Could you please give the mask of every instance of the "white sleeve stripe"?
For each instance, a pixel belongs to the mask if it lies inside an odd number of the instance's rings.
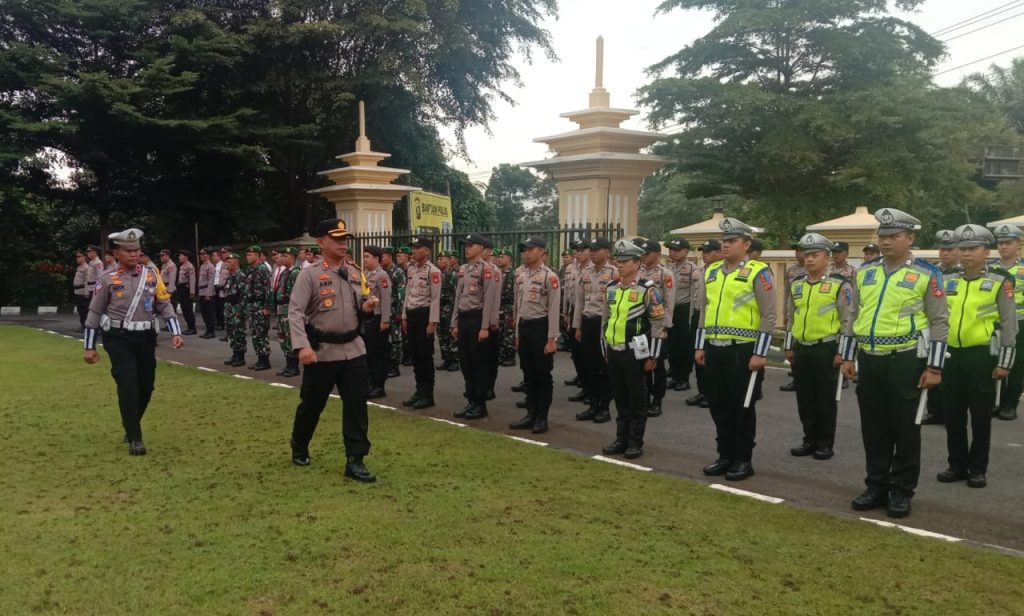
[[[86,328],[85,331],[84,342],[85,350],[95,350],[96,344],[96,332],[98,331],[94,328]]]
[[[705,328],[698,328],[695,339],[695,350],[703,350],[705,343],[706,332]]]
[[[170,330],[172,335],[177,336],[181,335],[180,325],[176,317],[172,317],[167,320],[168,326]]]

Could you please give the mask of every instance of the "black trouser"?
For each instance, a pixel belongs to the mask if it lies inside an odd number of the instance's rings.
[[[706,395],[707,388],[706,385],[706,367],[694,364],[694,371],[696,379],[697,390],[700,395]],[[695,310],[691,320],[691,333],[689,345],[692,350],[695,345],[696,339],[696,333],[699,326],[701,311]]]
[[[205,333],[214,333],[216,326],[216,319],[215,302],[213,297],[201,297],[199,299],[200,311],[204,323]]]
[[[716,427],[717,452],[720,458],[734,462],[750,462],[755,444],[756,430],[756,395],[752,397],[749,409],[743,406],[750,377],[749,362],[753,354],[754,342],[744,342],[727,346],[716,346],[708,342],[705,346],[705,385],[710,411]],[[759,383],[764,377],[760,371],[756,376]]]
[[[667,379],[665,363],[665,344],[661,346],[661,352],[657,359],[656,368],[651,372],[645,373],[645,377],[648,394],[651,402],[660,402],[664,398],[666,391]]]
[[[601,318],[597,316],[583,316],[581,324],[582,337],[580,352],[583,358],[584,368],[583,378],[586,385],[584,389],[591,399],[590,408],[606,410],[611,402],[611,394],[608,379],[608,371],[606,362],[603,356],[601,342]]]
[[[389,333],[380,331],[381,315],[373,315],[364,321],[364,339],[367,351],[368,377],[369,386],[373,389],[383,389],[386,381],[386,375],[388,371],[390,358],[388,349]]]
[[[489,331],[487,363],[487,379],[484,384],[485,386],[485,393],[493,392],[497,377],[500,359],[499,354],[501,344],[500,335],[500,329],[490,327]]]
[[[794,344],[793,350],[794,354],[793,370],[799,418],[803,427],[803,442],[817,449],[831,449],[834,445],[836,427],[837,411],[836,393],[838,380],[838,368],[832,364],[838,349],[838,341],[832,341],[811,345]]]
[[[927,406],[927,412],[940,420],[944,420],[945,415],[943,389],[942,385],[931,388],[928,393]]]
[[[670,364],[669,374],[677,381],[688,381],[693,368],[694,352],[694,346],[690,324],[690,303],[676,304],[673,313],[673,326],[669,329],[668,338],[668,357]]]
[[[426,333],[429,320],[429,307],[406,310],[407,334],[404,338],[407,342],[409,354],[413,362],[416,387],[416,394],[422,397],[433,398],[435,379],[435,368],[433,363],[434,343],[434,336]]]
[[[633,350],[617,351],[608,348],[608,375],[616,406],[616,432],[617,440],[625,441],[628,447],[642,448],[644,444],[644,436],[647,417],[647,394],[645,372],[643,368],[644,361],[636,358]]]
[[[306,451],[318,424],[320,416],[332,392],[337,388],[342,404],[342,434],[346,456],[363,456],[369,453],[371,444],[368,438],[367,391],[368,370],[366,356],[361,356],[354,359],[339,361],[319,361],[304,367],[300,395],[300,403],[296,410],[292,435],[297,450]]]
[[[196,320],[195,321],[194,305],[190,294],[188,288],[179,287],[176,291],[182,314],[187,325],[187,330],[195,330]]]
[[[1019,402],[1021,396],[1024,391],[1024,359],[1015,362],[1007,379],[1003,380],[1001,385],[1003,388],[1001,395],[999,408],[1002,410],[1011,410],[1016,408]],[[1024,322],[1018,321],[1019,328],[1016,339],[1016,357],[1020,358],[1024,358]]]
[[[480,331],[482,327],[482,311],[460,311],[458,321],[458,336],[457,341],[461,371],[463,375],[465,384],[465,395],[470,403],[485,407],[485,398],[490,380],[490,363],[492,356],[491,349],[494,336],[492,332],[486,341],[479,341]]]
[[[860,352],[858,356],[859,374],[857,392],[866,462],[866,485],[897,491],[908,496],[913,496],[920,475],[920,425],[915,423],[917,405],[921,391],[917,386],[921,375],[925,368],[925,360],[917,357],[916,348],[903,352],[880,356]]]
[[[117,386],[119,408],[125,433],[129,441],[142,441],[141,421],[150,401],[154,387],[156,363],[155,353],[156,335],[154,330],[138,332],[112,329],[103,333],[104,348],[108,355],[111,363],[111,373]]]
[[[546,419],[551,405],[553,393],[553,355],[543,352],[548,339],[548,318],[538,318],[519,321],[517,330],[519,359],[524,378],[527,407],[527,414],[538,419]]]
[[[220,294],[224,287],[215,287],[214,304],[215,309],[216,327],[219,329],[225,329],[225,298]]]
[[[577,341],[575,337],[577,329],[571,327],[566,330],[565,341],[569,349],[571,358],[575,371],[575,376],[579,383],[585,394],[590,394],[587,390],[587,379],[584,378],[585,370],[585,365],[582,352],[582,343]]]
[[[91,302],[91,297],[87,295],[81,295],[75,294],[74,299],[77,313],[80,321],[80,325],[84,328],[89,309],[89,306]]]
[[[972,473],[986,473],[989,460],[992,414],[995,401],[995,382],[992,377],[998,359],[990,354],[988,345],[962,348],[947,347],[951,356],[946,361],[943,376],[945,415],[949,467],[956,470],[966,470]],[[972,439],[968,447],[968,415],[969,413]]]

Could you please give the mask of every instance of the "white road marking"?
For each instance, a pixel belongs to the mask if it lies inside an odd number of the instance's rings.
[[[67,335],[62,335],[63,338],[70,339],[75,339],[74,337]]]
[[[512,435],[504,435],[513,440],[529,444],[543,447],[547,447],[549,444],[545,442],[538,441],[530,439]]]
[[[1024,445],[1023,445],[1019,443],[1007,443],[1008,448],[1009,447],[1013,447],[1018,448],[1024,447]]]
[[[591,457],[593,459],[641,471],[648,472],[654,470],[651,468],[632,463],[618,460],[600,455],[596,455]]]
[[[218,370],[211,368],[200,366],[196,368],[201,371],[208,372],[218,372]]]
[[[58,332],[50,330],[42,330],[48,333],[56,335],[59,335]]]
[[[925,537],[940,539],[944,541],[956,543],[963,541],[963,539],[943,534],[893,523],[891,522],[864,517],[860,517],[860,520],[874,524],[886,528],[894,528],[915,535]]]
[[[430,416],[428,419],[435,421],[452,425],[462,428],[466,428],[467,426],[466,424],[455,422],[447,419],[435,417]]]
[[[57,306],[39,306],[37,310],[37,314],[57,314]]]
[[[253,380],[253,377],[248,376],[240,374],[233,374],[232,376],[239,379],[244,380]]]
[[[329,397],[332,398],[336,399],[340,399],[340,395],[336,394],[330,394]]]
[[[270,385],[276,387],[291,389],[295,388],[293,387],[295,386],[283,383],[271,382]]]
[[[737,495],[748,497],[757,500],[774,504],[779,504],[784,502],[784,499],[761,494],[740,489],[720,484],[711,484],[709,488]]]
[[[172,360],[167,360],[167,363],[173,365],[179,366],[183,366],[184,364],[181,362],[176,361]]]
[[[378,407],[390,410],[398,410],[398,409],[392,406],[376,403],[369,403],[371,404]]]

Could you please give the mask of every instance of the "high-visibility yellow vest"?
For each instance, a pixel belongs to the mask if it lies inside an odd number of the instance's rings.
[[[708,266],[705,273],[706,303],[704,320],[707,339],[728,339],[750,341],[757,339],[761,320],[761,315],[754,291],[755,280],[762,275],[762,271],[768,267],[765,263],[754,260],[749,260],[739,264],[736,269],[728,273],[722,272],[723,261],[716,262]],[[770,278],[766,273],[763,284],[771,285]]]
[[[1018,261],[1016,264],[1008,268],[1002,268],[1006,271],[1013,277],[1014,287],[1014,296],[1016,307],[1017,320],[1024,319],[1024,262]]]
[[[969,280],[963,277],[962,273],[955,274],[943,282],[949,310],[949,328],[948,345],[957,348],[981,346],[989,344],[999,318],[997,302],[1000,292],[1009,292],[1008,288],[1012,285],[1007,276],[1002,275],[1003,270],[994,270],[990,269],[977,278]]]
[[[941,278],[938,268],[921,259],[908,260],[904,265],[887,276],[881,259],[865,266],[857,272],[857,288],[859,296],[859,309],[853,330],[861,347],[869,351],[905,350],[914,346],[921,330],[929,326],[924,307],[924,297],[934,276],[937,285]]]
[[[621,283],[611,283],[607,289],[608,314],[604,332],[605,340],[608,345],[618,345],[627,344],[634,336],[651,333],[651,324],[647,304],[647,294],[652,291],[653,283],[641,279],[636,286],[628,286]]]
[[[798,341],[807,343],[819,341],[827,337],[838,335],[841,324],[837,305],[839,292],[846,279],[833,275],[828,275],[818,281],[812,283],[802,276],[790,285],[791,295],[795,308],[791,330],[793,337]]]

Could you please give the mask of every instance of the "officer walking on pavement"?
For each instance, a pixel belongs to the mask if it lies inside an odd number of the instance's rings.
[[[807,233],[799,242],[804,252],[806,274],[797,277],[791,285],[787,309],[787,321],[789,325],[784,345],[785,356],[792,367],[795,381],[798,412],[803,429],[802,444],[790,450],[791,454],[799,457],[812,455],[817,460],[827,460],[833,457],[833,453],[838,409],[836,395],[842,358],[839,352],[841,330],[848,328],[852,313],[852,281],[837,273],[829,273],[829,254],[835,245],[821,234]]]
[[[495,276],[494,268],[480,258],[491,241],[478,234],[470,234],[458,240],[464,245],[466,262],[460,269],[455,298],[455,309],[450,326],[458,344],[461,367],[465,383],[465,393],[469,403],[455,414],[456,418],[479,419],[487,416],[486,397],[490,376],[491,346],[494,342],[490,328],[490,316],[496,309],[495,302],[499,301],[500,283]]]
[[[367,283],[371,298],[376,298],[373,314],[367,317],[364,323],[364,336],[367,352],[369,387],[368,397],[372,400],[386,396],[385,387],[389,365],[388,343],[392,299],[392,288],[390,279],[379,263],[384,253],[381,247],[370,245],[363,248],[363,266]]]
[[[620,278],[609,284],[606,291],[605,310],[602,316],[602,350],[607,356],[608,372],[616,407],[616,439],[601,451],[606,455],[623,455],[628,459],[636,459],[643,454],[645,428],[648,415],[647,375],[654,370],[663,345],[662,324],[666,316],[666,310],[654,283],[640,277],[641,259],[646,250],[631,242],[620,239],[614,247]]]
[[[141,420],[147,409],[154,387],[156,363],[155,351],[156,337],[155,316],[160,315],[165,319],[172,334],[173,348],[180,349],[184,343],[181,330],[170,302],[170,297],[160,281],[156,270],[138,263],[142,231],[135,227],[108,236],[112,243],[118,267],[107,271],[96,282],[84,333],[84,358],[87,364],[96,364],[100,360],[96,347],[98,333],[102,331],[104,347],[111,362],[111,372],[117,386],[119,409],[130,456],[146,454],[141,428]]]
[[[548,432],[548,416],[553,396],[553,360],[557,347],[556,343],[559,327],[559,312],[561,304],[561,291],[558,276],[546,264],[546,241],[539,237],[528,237],[518,246],[522,256],[523,265],[515,277],[513,296],[513,318],[516,334],[513,344],[517,350],[524,379],[524,390],[526,394],[526,416],[508,426],[513,429],[531,429],[534,434]]]
[[[590,397],[589,409],[575,415],[577,420],[603,423],[611,420],[609,409],[612,396],[608,381],[607,363],[601,350],[602,331],[601,321],[607,309],[606,291],[608,286],[619,279],[619,272],[609,261],[612,244],[608,239],[599,237],[590,241],[591,264],[579,273],[573,322],[577,342],[581,343],[580,351],[583,357],[586,384],[585,391]]]
[[[746,385],[752,377],[761,382],[776,320],[774,281],[769,266],[762,262],[748,259],[746,254],[754,231],[751,227],[734,218],[724,218],[719,224],[722,233],[722,250],[723,260],[709,265],[704,275],[705,293],[701,300],[701,318],[695,340],[695,362],[706,367],[706,392],[717,435],[718,460],[702,469],[705,474],[711,476],[725,475],[727,480],[743,480],[753,475],[752,456],[756,433],[756,396],[745,406]]]
[[[982,225],[968,224],[955,229],[962,270],[943,278],[951,325],[948,342],[949,356],[945,366],[943,384],[949,468],[937,475],[937,480],[946,484],[966,479],[968,487],[981,488],[986,487],[991,437],[992,409],[995,405],[995,393],[1000,381],[1007,377],[1014,363],[1017,332],[1016,306],[1014,296],[1014,276],[1005,270],[987,264],[991,246],[995,244],[995,236]],[[968,415],[973,439],[968,445]]]
[[[301,271],[292,290],[288,311],[292,344],[304,368],[299,404],[296,410],[291,440],[292,460],[297,467],[311,464],[308,447],[330,394],[336,389],[341,397],[342,411],[342,436],[346,454],[345,476],[360,482],[372,482],[377,479],[366,467],[363,460],[370,450],[367,407],[368,371],[365,345],[359,334],[360,324],[366,316],[373,313],[379,301],[373,297],[364,300],[360,282],[349,278],[349,271],[343,260],[349,235],[343,220],[333,219],[319,222],[310,234],[316,237],[323,254],[322,264]]]
[[[1024,234],[1021,229],[1013,225],[1001,224],[994,229],[999,255],[999,266],[1011,274],[1015,284],[1014,291],[1018,330],[1016,342],[1016,352],[1019,356],[1024,350],[1024,330],[1019,322],[1024,318],[1024,262],[1020,257],[1021,239]],[[1001,381],[1002,388],[999,407],[993,409],[993,414],[1002,420],[1014,420],[1017,416],[1017,407],[1024,388],[1024,361],[1015,363],[1008,378]]]
[[[291,294],[301,269],[295,262],[299,251],[294,247],[289,246],[281,249],[279,253],[279,258],[283,271],[279,273],[276,287],[273,292],[274,298],[274,317],[277,325],[280,347],[285,358],[286,367],[276,375],[289,378],[300,375],[298,357],[291,344],[290,325],[288,314]]]
[[[938,230],[935,237],[939,255],[939,268],[944,280],[948,277],[962,271],[959,266],[960,252],[954,230]],[[921,425],[944,425],[943,385],[939,384],[929,390],[927,402],[926,412],[921,421]]]
[[[440,316],[441,271],[430,261],[433,243],[428,237],[417,237],[413,243],[412,257],[406,272],[407,280],[406,294],[402,315],[402,328],[413,365],[416,385],[414,395],[403,402],[403,406],[411,406],[414,410],[434,407],[435,368],[433,362],[434,340]]]
[[[676,391],[686,391],[690,389],[689,379],[693,364],[693,343],[690,325],[692,310],[692,296],[696,266],[688,260],[690,245],[686,239],[674,239],[665,243],[669,253],[670,263],[669,268],[674,278],[675,303],[672,307],[672,327],[669,331],[667,340],[670,377],[666,385]],[[666,301],[666,310],[670,307]]]
[[[912,499],[920,474],[920,426],[915,422],[919,397],[942,380],[948,330],[948,310],[939,269],[922,259],[914,258],[911,249],[922,223],[916,218],[895,208],[883,208],[875,212],[882,258],[868,263],[858,271],[854,292],[854,317],[852,327],[844,332],[844,341],[851,341],[842,350],[844,375],[851,380],[858,376],[854,361],[856,356],[859,371],[857,394],[866,459],[866,490],[852,501],[853,510],[863,511],[886,506],[889,517],[906,517],[910,512]]]

